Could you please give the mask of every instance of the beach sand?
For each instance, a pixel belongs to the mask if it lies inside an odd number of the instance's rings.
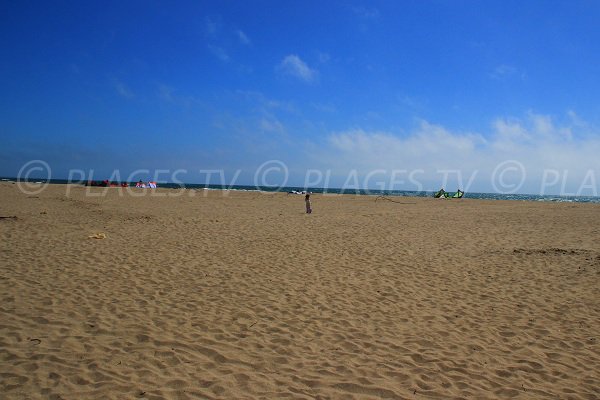
[[[0,215],[18,218],[0,218],[0,391],[2,399],[380,399],[507,399],[599,399],[600,391],[600,204],[395,198],[403,204],[379,200],[372,196],[311,195],[313,214],[304,214],[304,196],[250,192],[171,190],[144,191],[51,185],[37,195],[25,195],[14,183],[0,183]],[[105,239],[89,238],[103,232]]]

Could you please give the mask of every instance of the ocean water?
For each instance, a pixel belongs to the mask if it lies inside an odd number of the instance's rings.
[[[487,193],[471,192],[465,192],[464,198],[492,200],[535,201],[554,202],[593,203],[600,203],[600,197],[592,196],[570,196],[548,195],[524,194]],[[159,188],[209,190],[255,191],[272,192],[280,192],[285,193],[293,191],[302,191],[307,189],[299,187],[278,187],[237,185],[227,186],[222,185],[188,184],[158,183]],[[364,189],[320,188],[308,188],[309,193],[328,194],[347,194],[379,196],[420,197],[433,197],[434,191],[373,190]],[[54,184],[80,183],[59,179],[51,179],[47,183]],[[17,178],[0,178],[0,180],[16,182]],[[30,179],[29,182],[37,182],[44,183],[48,180],[42,180]],[[136,182],[131,182],[130,185],[134,186]]]

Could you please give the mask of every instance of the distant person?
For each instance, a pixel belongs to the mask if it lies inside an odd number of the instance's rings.
[[[311,214],[312,212],[310,197],[310,194],[306,194],[305,197],[306,212],[307,214]]]

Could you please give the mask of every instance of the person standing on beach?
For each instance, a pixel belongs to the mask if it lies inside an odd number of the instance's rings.
[[[305,197],[306,212],[307,214],[311,214],[312,212],[310,197],[310,194],[306,194]]]

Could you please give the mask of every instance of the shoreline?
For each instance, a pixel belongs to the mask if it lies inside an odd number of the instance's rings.
[[[464,199],[477,200],[543,202],[587,204],[585,203],[600,204],[600,196],[555,195],[551,194],[544,195],[526,194],[501,194],[477,192],[466,192],[463,198],[459,199],[446,198],[441,200],[460,200]],[[311,188],[317,192],[309,191],[311,195],[335,196],[342,195],[368,196],[382,197],[433,198],[434,191],[423,191],[422,192],[395,190],[377,191],[365,189],[347,189],[333,188],[329,189]],[[243,185],[232,185],[236,187],[210,187],[200,184],[188,184],[189,188],[184,186],[178,187],[161,186],[157,188],[162,190],[189,191],[202,191],[249,192],[271,194],[276,193],[287,194],[292,190],[306,190],[299,187],[288,186],[275,190],[269,190]],[[137,188],[133,186],[121,187],[102,187],[88,186],[78,182],[74,183],[37,182],[29,181],[24,185],[61,185],[71,187],[93,188],[98,190],[109,189],[133,190],[137,193],[142,190],[156,190],[148,188]],[[19,184],[16,180],[1,180],[0,184]],[[321,190],[330,190],[325,193]],[[175,184],[162,184],[166,186]]]

